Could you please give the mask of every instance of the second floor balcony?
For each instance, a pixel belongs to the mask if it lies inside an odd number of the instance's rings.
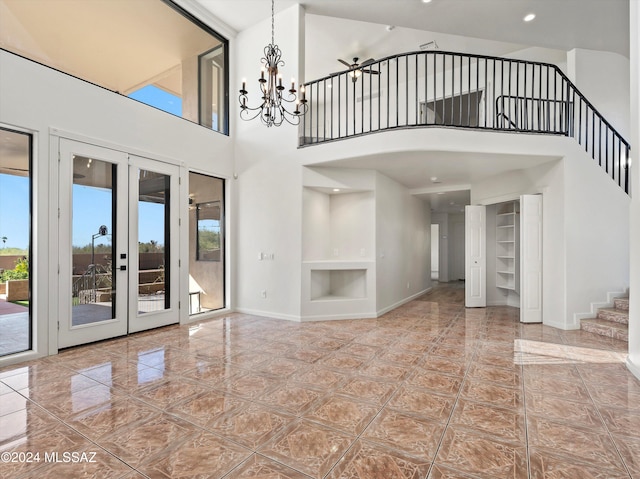
[[[574,138],[620,187],[629,193],[629,144],[576,87],[557,66],[546,63],[441,51],[418,51],[390,56],[376,61],[355,62],[350,69],[304,84],[309,108],[301,127],[300,147],[309,146],[394,129],[433,127],[471,129],[565,136]]]

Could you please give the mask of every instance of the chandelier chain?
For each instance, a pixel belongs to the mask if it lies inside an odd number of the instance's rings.
[[[258,79],[262,102],[256,107],[249,107],[248,102],[248,93],[245,80],[242,81],[242,87],[239,91],[240,117],[244,120],[251,120],[259,117],[267,127],[279,126],[285,121],[293,125],[298,125],[301,117],[305,115],[308,109],[304,85],[300,85],[301,96],[298,97],[294,78],[291,82],[291,88],[287,90],[283,84],[282,75],[278,70],[285,64],[281,57],[282,53],[279,47],[275,43],[275,0],[272,1],[271,43],[264,48],[264,55],[261,61],[263,65]],[[287,104],[291,105],[291,109],[287,109]]]

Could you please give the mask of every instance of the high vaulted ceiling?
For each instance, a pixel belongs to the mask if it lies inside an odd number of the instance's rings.
[[[276,0],[275,5],[276,12],[285,9],[296,3],[302,4],[308,13],[369,22],[513,43],[565,50],[580,48],[615,52],[628,57],[629,47],[629,0],[433,0],[427,4],[419,0]],[[240,31],[270,16],[271,2],[267,0],[195,0],[211,11],[214,15],[234,29]],[[529,13],[536,13],[535,20],[524,24],[523,17]]]

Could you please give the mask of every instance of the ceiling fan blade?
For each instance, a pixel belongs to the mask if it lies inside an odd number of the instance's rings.
[[[30,169],[18,168],[8,167],[4,167],[2,168],[6,170],[19,171],[28,172],[29,170]]]
[[[369,59],[361,63],[359,66],[362,67],[366,66],[375,62],[376,60],[372,58]]]
[[[348,63],[345,61],[341,59],[338,59],[339,62],[343,64],[349,68],[350,68],[353,66],[349,63]]]
[[[380,71],[373,70],[369,69],[361,69],[362,72],[370,74],[379,75],[380,73]]]

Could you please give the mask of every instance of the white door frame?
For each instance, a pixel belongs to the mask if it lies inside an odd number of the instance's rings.
[[[58,329],[51,331],[58,349],[123,335],[128,333],[180,322],[181,316],[179,309],[181,295],[179,263],[182,256],[180,222],[181,195],[180,178],[181,169],[178,165],[126,153],[117,148],[90,143],[71,135],[58,137],[59,167],[58,196],[59,223],[58,232],[58,316]],[[116,297],[126,301],[116,301],[115,319],[83,325],[72,326],[71,282],[72,272],[72,205],[73,153],[117,164],[117,188],[114,192],[117,198],[117,211],[116,246],[112,260],[116,283]],[[138,256],[137,239],[137,188],[131,192],[132,174],[131,169],[141,168],[170,175],[171,201],[170,229],[172,271],[169,278],[171,293],[169,308],[161,311],[139,315],[137,309],[137,297],[138,281],[132,279],[137,273]],[[134,287],[136,295],[131,294]]]

